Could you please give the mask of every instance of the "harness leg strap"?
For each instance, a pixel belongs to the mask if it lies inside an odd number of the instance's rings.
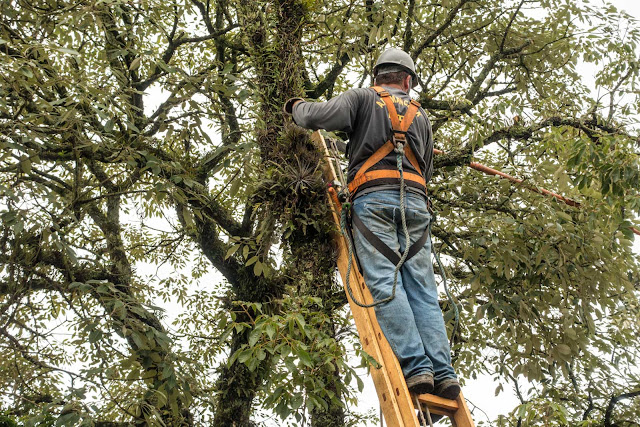
[[[390,261],[392,264],[397,266],[402,256],[392,249],[376,236],[362,221],[356,214],[355,211],[351,211],[352,218],[352,222],[355,226],[370,244]],[[405,262],[411,258],[419,252],[428,240],[429,234],[429,228],[428,225],[419,239],[411,245]]]

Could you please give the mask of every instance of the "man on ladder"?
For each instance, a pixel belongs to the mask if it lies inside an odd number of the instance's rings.
[[[424,110],[408,94],[417,84],[414,62],[408,54],[398,49],[387,49],[379,58],[374,68],[374,87],[352,89],[327,102],[306,102],[300,98],[289,99],[284,108],[285,112],[292,115],[295,123],[305,128],[347,132],[349,139],[347,150],[348,160],[348,197],[352,204],[353,237],[355,249],[365,281],[374,299],[376,317],[401,366],[409,390],[416,394],[432,393],[448,399],[456,399],[461,389],[451,363],[450,350],[443,318],[438,302],[438,296],[431,258],[430,221],[426,185],[433,172],[433,143],[431,126]]]

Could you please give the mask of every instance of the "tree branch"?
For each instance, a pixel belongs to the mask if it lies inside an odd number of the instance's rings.
[[[167,47],[161,58],[164,64],[169,64],[176,50],[182,45],[190,43],[195,43],[215,39],[229,32],[234,29],[239,27],[238,23],[232,24],[224,28],[217,31],[212,31],[210,34],[196,37],[180,37],[176,40],[170,39]],[[160,77],[163,75],[164,71],[157,64],[150,76],[143,81],[137,83],[134,87],[140,91],[144,91]],[[200,2],[194,1],[196,3]]]
[[[621,394],[617,396],[612,396],[605,412],[605,416],[603,421],[604,423],[604,427],[613,427],[618,424],[612,423],[611,419],[613,414],[614,409],[616,404],[622,400],[629,399],[640,396],[640,389],[634,391],[626,393]]]
[[[411,51],[411,56],[414,60],[419,57],[425,48],[427,47],[448,28],[450,27],[458,13],[466,3],[468,3],[472,0],[461,0],[457,5],[452,8],[449,12],[441,25],[432,33],[412,52]]]

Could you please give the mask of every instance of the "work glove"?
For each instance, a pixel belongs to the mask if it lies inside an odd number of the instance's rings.
[[[284,106],[283,107],[283,111],[285,114],[292,115],[294,105],[299,101],[303,101],[303,98],[295,97],[297,98],[291,98],[285,102]]]

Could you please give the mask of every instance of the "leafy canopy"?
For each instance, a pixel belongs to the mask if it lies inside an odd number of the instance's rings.
[[[1,422],[40,425],[250,425],[273,411],[288,422],[323,426],[360,425],[372,416],[355,411],[354,367],[376,363],[359,349],[334,269],[334,254],[318,154],[303,131],[292,127],[279,108],[292,95],[325,100],[356,86],[367,86],[376,57],[388,46],[401,47],[415,58],[420,84],[416,96],[431,116],[437,147],[447,153],[437,157],[430,192],[439,214],[433,232],[449,269],[451,285],[461,310],[462,329],[453,342],[456,369],[462,378],[494,375],[498,392],[512,387],[522,403],[497,425],[636,425],[639,414],[639,260],[631,249],[640,206],[637,29],[629,17],[612,6],[565,0],[473,1],[469,0],[362,2],[324,0],[238,1],[125,1],[7,0],[0,5],[0,268]],[[518,185],[465,168],[470,161],[481,162],[524,180]],[[554,190],[579,203],[574,207],[528,190],[542,188]],[[453,325],[452,307],[442,302],[449,327]]]

